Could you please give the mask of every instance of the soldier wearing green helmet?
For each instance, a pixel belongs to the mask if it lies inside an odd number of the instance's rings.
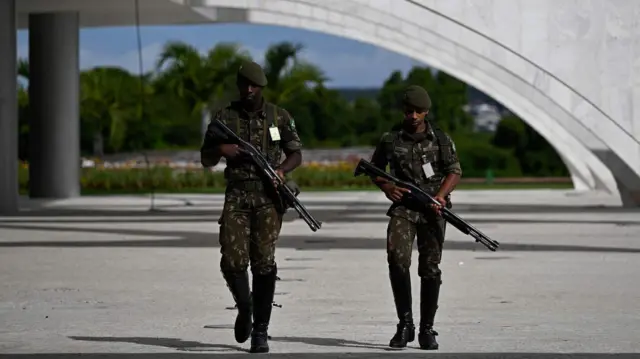
[[[430,208],[403,195],[408,191],[378,177],[372,179],[392,202],[387,214],[390,218],[387,230],[387,258],[389,274],[396,311],[399,321],[396,332],[388,345],[395,348],[402,348],[415,339],[415,327],[413,321],[410,269],[413,243],[416,236],[419,254],[418,261],[418,274],[421,280],[419,342],[420,348],[428,350],[437,350],[439,345],[435,337],[437,333],[433,328],[438,302],[441,279],[440,263],[446,223],[440,212],[441,206],[451,207],[450,195],[459,181],[462,171],[452,139],[432,122],[425,120],[431,106],[431,100],[426,90],[419,86],[412,85],[407,87],[403,93],[402,102],[404,113],[404,121],[391,131],[383,134],[372,156],[371,163],[384,171],[389,164],[391,173],[399,179],[413,183],[433,196],[440,202],[440,206],[434,205]]]
[[[275,247],[281,228],[283,216],[282,208],[277,205],[278,198],[272,183],[267,183],[259,173],[251,158],[242,155],[236,144],[228,144],[216,137],[211,124],[206,132],[201,150],[201,161],[204,167],[215,166],[223,156],[226,160],[225,177],[227,184],[222,214],[218,222],[220,226],[219,240],[221,248],[221,271],[238,309],[234,330],[236,342],[243,343],[251,336],[251,353],[264,353],[269,351],[267,332],[270,320],[278,268],[274,258]],[[214,113],[212,118],[220,120],[240,137],[262,151],[265,157],[282,179],[302,163],[301,149],[302,145],[292,117],[286,110],[265,100],[261,91],[269,83],[261,66],[254,62],[246,62],[238,69],[236,82],[240,98]],[[253,293],[250,288],[247,269],[251,264]],[[282,152],[286,158],[282,161]]]

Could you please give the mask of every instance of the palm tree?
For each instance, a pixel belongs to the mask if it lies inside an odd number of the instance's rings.
[[[29,65],[29,60],[20,58],[18,61],[17,68],[17,74],[19,78],[21,77],[26,80],[28,81],[30,76]]]
[[[86,133],[91,133],[93,138],[93,153],[97,156],[103,156],[105,147],[104,136],[108,137],[107,146],[114,151],[121,149],[126,137],[128,123],[139,116],[136,99],[140,97],[140,86],[139,79],[122,68],[105,66],[83,71],[80,76],[81,91],[80,98],[81,105],[80,109],[82,122],[86,129]]]
[[[285,103],[291,100],[294,95],[313,86],[323,85],[328,79],[320,68],[314,65],[302,60],[298,56],[304,47],[300,44],[295,44],[288,42],[282,42],[270,46],[265,55],[265,59],[264,70],[269,84],[265,91],[265,96],[268,100],[277,104]]]
[[[159,74],[156,80],[156,85],[160,91],[167,91],[172,92],[187,102],[192,111],[192,115],[199,117],[203,110],[213,102],[220,102],[233,87],[236,72],[241,63],[251,59],[248,52],[241,50],[238,45],[229,43],[220,43],[203,55],[194,46],[181,42],[168,42],[161,53],[156,67]]]
[[[29,149],[28,138],[29,140],[29,118],[30,114],[29,97],[28,87],[19,82],[18,85],[18,91],[17,95],[18,101],[19,140],[19,158],[25,161],[28,157]],[[17,66],[17,76],[19,80],[22,79],[28,82],[29,78],[29,61],[25,59],[19,59]]]

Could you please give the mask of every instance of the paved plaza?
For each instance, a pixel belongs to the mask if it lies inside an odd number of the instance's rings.
[[[395,330],[396,318],[388,280],[384,240],[388,202],[378,194],[348,193],[304,194],[301,198],[310,212],[323,222],[323,228],[314,234],[293,212],[287,215],[277,253],[279,275],[270,331],[271,356],[278,358],[376,358],[398,356],[404,358],[442,358],[640,357],[640,212],[619,209],[612,198],[558,191],[459,191],[454,211],[502,245],[495,253],[449,226],[442,267],[444,281],[437,319],[439,352],[418,351],[416,341],[403,351],[386,347]],[[0,220],[0,357],[87,358],[175,358],[194,355],[216,358],[248,357],[249,342],[236,344],[232,328],[236,311],[219,271],[218,220],[222,202],[220,195],[157,195],[151,211],[149,196],[90,197],[54,202],[23,201],[24,213]],[[419,321],[419,284],[415,263],[412,270],[415,320]]]

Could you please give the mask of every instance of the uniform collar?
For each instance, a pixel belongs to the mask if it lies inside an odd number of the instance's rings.
[[[405,131],[403,130],[405,129],[400,129],[400,133],[403,138],[416,142],[421,142],[425,140],[433,141],[435,138],[435,134],[431,126],[427,123],[426,126],[427,126],[424,132],[417,134],[412,134]]]
[[[263,96],[261,100],[261,105],[259,109],[254,111],[246,111],[243,107],[241,101],[237,101],[236,104],[238,111],[248,116],[249,117],[257,115],[261,118],[266,118],[266,109],[267,101],[266,101]]]

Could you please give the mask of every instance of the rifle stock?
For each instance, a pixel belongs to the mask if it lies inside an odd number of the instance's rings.
[[[277,183],[276,189],[278,193],[287,205],[295,209],[301,218],[309,225],[310,229],[314,232],[321,228],[322,222],[318,221],[309,213],[305,207],[297,198],[299,191],[294,192],[291,187],[280,178],[272,167],[258,149],[250,143],[240,138],[223,123],[218,118],[211,122],[216,128],[216,134],[223,138],[239,145],[241,152],[251,157],[254,162],[263,172],[268,179],[270,183]]]
[[[385,171],[380,169],[364,159],[361,159],[355,169],[354,176],[367,175],[374,177],[380,177],[392,182],[399,186],[410,190],[410,194],[417,198],[420,202],[441,205],[436,199],[415,185],[405,181],[401,181]],[[441,211],[444,219],[464,234],[472,236],[476,240],[492,251],[496,251],[499,246],[499,242],[493,240],[477,229],[468,223],[449,209],[442,206]]]

